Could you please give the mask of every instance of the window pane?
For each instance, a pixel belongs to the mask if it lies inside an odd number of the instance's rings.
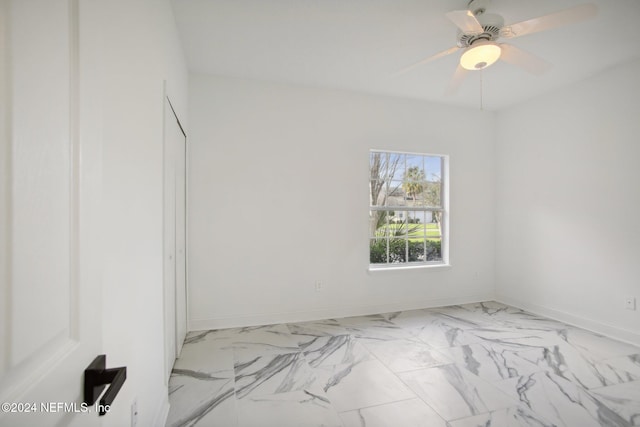
[[[426,241],[425,244],[425,260],[429,262],[442,261],[442,252],[441,250],[442,234],[441,228],[442,224],[441,220],[442,216],[442,212],[426,212],[426,217],[431,220],[425,224]]]
[[[374,180],[377,179],[382,179],[386,174],[386,168],[388,153],[372,152],[370,154],[370,179]]]
[[[427,156],[425,159],[425,180],[426,178],[425,187],[423,193],[423,206],[442,207],[441,192],[442,170],[442,159],[439,157]]]
[[[402,173],[398,174],[402,167],[403,162],[404,162],[402,154],[386,153],[387,155],[385,158],[385,173],[383,176],[384,180],[390,181],[396,179],[402,179]]]
[[[407,155],[406,168],[403,178],[403,188],[408,206],[419,206],[423,205],[421,202],[424,189],[425,178],[424,167],[424,156],[412,155]]]
[[[388,205],[387,201],[389,197],[402,197],[402,171],[404,167],[404,155],[400,154],[373,152],[370,155],[369,197],[371,206],[381,206]]]
[[[407,248],[407,211],[396,211],[394,216],[389,218],[389,263],[402,263],[406,262]]]
[[[369,184],[369,190],[370,206],[383,206],[385,202],[385,182],[382,180],[371,180]]]
[[[389,153],[371,152],[370,155],[370,173],[369,192],[370,206],[379,206],[383,205],[386,197],[385,189],[387,185],[385,178],[387,174],[387,168]]]
[[[442,207],[441,190],[441,185],[439,182],[435,182],[425,181],[422,185],[422,192],[418,195],[415,206],[434,207]]]
[[[405,206],[406,204],[404,191],[402,185],[402,181],[390,181],[388,188],[388,194],[386,200],[386,206]]]
[[[404,172],[405,166],[405,154],[398,154],[390,153],[387,161],[388,165],[388,172],[385,179],[392,180],[402,180]]]
[[[387,264],[387,243],[386,239],[370,239],[370,264]]]
[[[396,237],[405,234],[404,232],[406,224],[406,212],[402,210],[398,211],[389,212],[394,214],[389,216],[389,235]]]
[[[429,222],[424,225],[425,230],[425,234],[428,239],[433,239],[441,237],[440,224],[437,219],[440,212],[427,212],[427,216],[433,217],[433,220]]]
[[[422,228],[422,224],[424,224],[424,212],[420,211],[408,211],[407,214],[407,222],[408,222],[410,226],[415,226],[419,228]]]
[[[426,262],[425,253],[425,249],[426,239],[422,238],[413,238],[409,240],[409,257],[408,262]]]
[[[428,181],[441,181],[442,173],[442,160],[440,157],[426,156],[424,160],[425,164],[425,174]]]
[[[407,155],[406,159],[406,163],[405,180],[414,181],[418,180],[419,181],[424,179],[424,161],[424,156],[414,155]],[[419,174],[423,175],[422,179]]]
[[[427,239],[426,244],[426,262],[442,261],[441,243],[441,239]]]
[[[393,214],[393,212],[381,211],[370,211],[369,216],[369,225],[370,223],[369,232],[369,238],[385,238],[388,233],[388,225],[387,227],[388,216]]]
[[[393,236],[389,238],[389,263],[402,263],[406,262],[407,240],[403,237],[399,237]]]
[[[425,250],[426,229],[426,225],[424,222],[425,216],[425,212],[421,211],[409,211],[407,214],[407,228],[408,250],[408,262],[425,262],[424,252]]]

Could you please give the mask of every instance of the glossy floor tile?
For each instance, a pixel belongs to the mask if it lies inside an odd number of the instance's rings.
[[[188,333],[180,359],[176,362],[170,381],[170,409],[167,426],[258,427],[410,427],[431,426],[435,427],[602,426],[640,426],[640,348],[495,302],[471,304],[319,321]]]

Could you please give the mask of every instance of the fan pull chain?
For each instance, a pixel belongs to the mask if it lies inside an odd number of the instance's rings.
[[[480,70],[480,110],[483,111],[483,70]]]

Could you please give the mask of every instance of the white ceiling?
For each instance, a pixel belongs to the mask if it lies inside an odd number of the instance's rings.
[[[590,21],[510,40],[509,43],[545,59],[553,65],[550,71],[538,77],[501,61],[481,72],[471,71],[456,95],[445,96],[445,89],[456,67],[460,52],[397,76],[397,71],[417,61],[455,45],[457,28],[443,15],[448,11],[466,9],[467,0],[173,0],[177,23],[190,70],[194,72],[240,77],[429,100],[454,105],[479,108],[481,86],[485,109],[498,110],[595,74],[613,66],[640,58],[640,0],[492,0],[487,12],[502,14],[507,25],[588,2],[598,5],[598,16]]]

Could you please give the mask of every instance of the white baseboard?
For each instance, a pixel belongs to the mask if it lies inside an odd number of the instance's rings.
[[[534,304],[514,299],[504,295],[498,294],[495,298],[496,301],[528,311],[532,313],[547,317],[556,320],[584,329],[634,345],[640,346],[640,334],[636,332],[624,329],[563,311]]]
[[[226,316],[204,319],[190,319],[188,327],[189,331],[194,331],[218,329],[284,323],[289,323],[356,316],[409,310],[470,303],[492,300],[495,298],[493,293],[447,298],[404,301],[382,304],[358,305],[326,308],[301,311],[295,311],[276,313],[264,313],[252,315]]]

